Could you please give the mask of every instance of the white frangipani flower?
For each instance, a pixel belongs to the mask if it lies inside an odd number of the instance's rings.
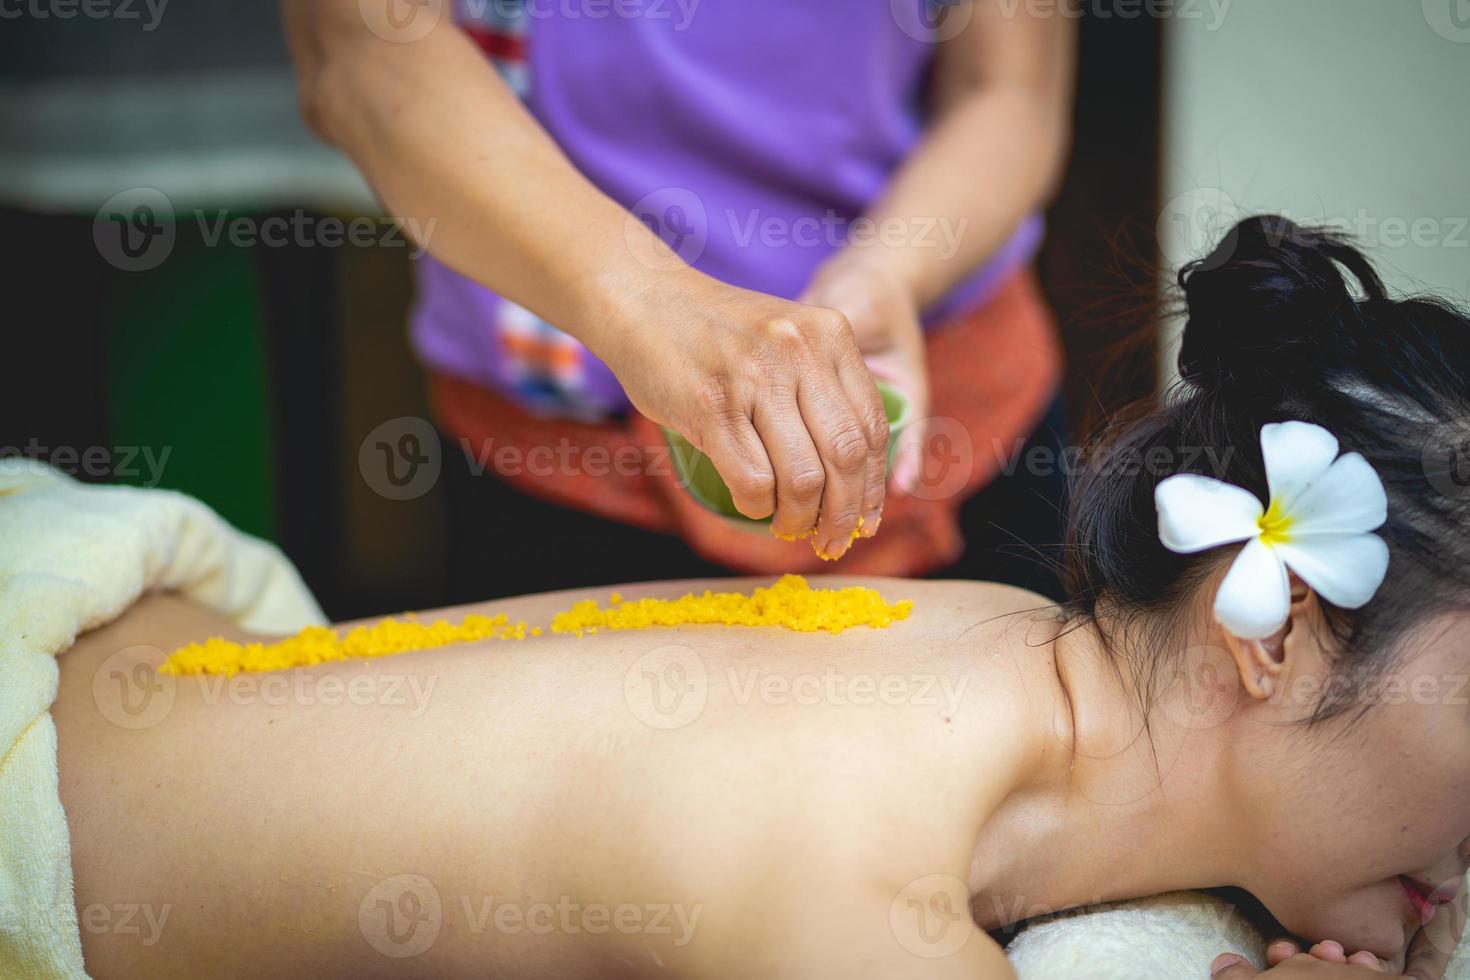
[[[1320,426],[1298,420],[1263,425],[1261,443],[1270,498],[1266,507],[1247,489],[1200,475],[1180,474],[1166,478],[1155,489],[1161,543],[1174,552],[1189,554],[1237,542],[1246,542],[1221,583],[1214,605],[1214,617],[1233,634],[1244,639],[1264,639],[1282,628],[1290,613],[1289,569],[1328,602],[1343,608],[1359,608],[1373,596],[1385,577],[1389,558],[1387,544],[1373,532],[1387,520],[1387,499],[1381,480],[1367,461],[1356,452],[1338,456],[1338,439]]]

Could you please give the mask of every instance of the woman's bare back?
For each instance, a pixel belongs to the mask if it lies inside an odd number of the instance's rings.
[[[145,667],[179,644],[209,635],[244,638],[214,615],[173,597],[148,597],[113,624],[83,636],[61,659],[62,689],[56,705],[62,798],[71,824],[76,893],[88,966],[94,976],[390,976],[605,977],[621,975],[814,975],[801,957],[841,956],[863,941],[892,946],[925,975],[947,976],[892,932],[888,907],[909,881],[927,874],[965,875],[979,830],[1024,766],[1035,713],[1052,710],[1052,668],[1025,611],[1042,603],[1030,594],[984,584],[876,581],[887,598],[915,598],[913,617],[886,630],[857,629],[835,636],[768,629],[698,627],[489,642],[267,675],[165,678]],[[583,594],[561,592],[486,605],[539,624]],[[625,595],[676,595],[703,582],[625,587]]]

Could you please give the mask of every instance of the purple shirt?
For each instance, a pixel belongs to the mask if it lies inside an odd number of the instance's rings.
[[[587,0],[531,0],[520,18],[507,18],[505,0],[460,0],[459,22],[487,50],[502,55],[524,38],[528,66],[497,58],[501,72],[524,92],[531,111],[589,180],[641,218],[692,266],[733,285],[794,299],[846,237],[891,235],[947,253],[963,230],[940,218],[876,228],[862,217],[922,135],[925,82],[937,47],[922,26],[926,0]],[[418,263],[419,294],[411,328],[415,347],[428,365],[497,390],[536,412],[592,418],[628,409],[628,401],[609,370],[567,334],[426,257]],[[928,322],[983,304],[1002,280],[1032,257],[1043,233],[1040,218],[1032,215],[976,274],[925,314]]]

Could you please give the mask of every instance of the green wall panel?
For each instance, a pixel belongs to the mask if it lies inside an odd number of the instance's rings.
[[[181,490],[202,499],[242,531],[272,539],[275,528],[275,458],[260,314],[252,250],[225,245],[206,246],[190,223],[179,222],[178,239],[166,261],[152,271],[115,274],[107,292],[108,346],[107,369],[108,417],[115,444],[140,449],[138,471],[126,482],[148,484],[151,474],[142,450],[151,451],[160,486]]]

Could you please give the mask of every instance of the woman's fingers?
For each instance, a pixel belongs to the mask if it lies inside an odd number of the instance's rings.
[[[1211,977],[1215,980],[1239,980],[1245,978],[1257,976],[1258,972],[1250,962],[1240,955],[1232,953],[1221,953],[1214,961],[1211,967]]]
[[[1347,957],[1343,946],[1335,941],[1328,940],[1317,943],[1310,948],[1309,952],[1313,957],[1327,962],[1340,963],[1347,963]]]
[[[756,402],[752,419],[775,472],[775,507],[771,532],[782,538],[804,538],[811,534],[816,524],[827,479],[825,469],[798,405],[796,392],[785,386],[766,388]]]
[[[862,513],[867,477],[874,452],[862,425],[837,380],[835,369],[829,366],[827,375],[802,378],[799,401],[801,413],[823,465],[825,476],[815,543],[818,554],[829,559],[839,558],[848,549]]]
[[[1328,940],[1316,943],[1306,952],[1315,959],[1326,962],[1367,967],[1379,972],[1387,972],[1383,963],[1373,952],[1361,951],[1348,955],[1342,945],[1335,941]],[[1273,967],[1278,966],[1303,952],[1301,946],[1293,940],[1282,938],[1273,941],[1268,945],[1266,953],[1268,964]]]
[[[1376,955],[1367,951],[1360,951],[1352,954],[1345,959],[1348,964],[1366,967],[1379,972],[1386,972],[1382,963]]]
[[[728,486],[737,509],[747,517],[758,520],[773,514],[776,500],[776,479],[772,464],[761,439],[744,411],[733,410],[704,429],[703,446],[699,447],[709,458]]]
[[[1286,939],[1279,939],[1272,942],[1267,949],[1267,960],[1269,965],[1274,966],[1301,952],[1300,946],[1292,940]]]
[[[860,355],[840,357],[836,367],[849,402],[867,441],[869,451],[863,476],[859,536],[870,537],[877,533],[886,492],[889,425],[883,402],[870,371]]]
[[[1294,943],[1286,940],[1277,940],[1266,949],[1269,969],[1262,975],[1242,956],[1232,953],[1223,953],[1215,959],[1211,967],[1211,977],[1215,980],[1237,980],[1249,977],[1312,977],[1363,976],[1362,968],[1380,974],[1386,972],[1384,965],[1374,954],[1364,951],[1346,956],[1340,944],[1333,942],[1318,943],[1306,954],[1301,953]],[[1289,947],[1295,950],[1288,955],[1281,956]]]

